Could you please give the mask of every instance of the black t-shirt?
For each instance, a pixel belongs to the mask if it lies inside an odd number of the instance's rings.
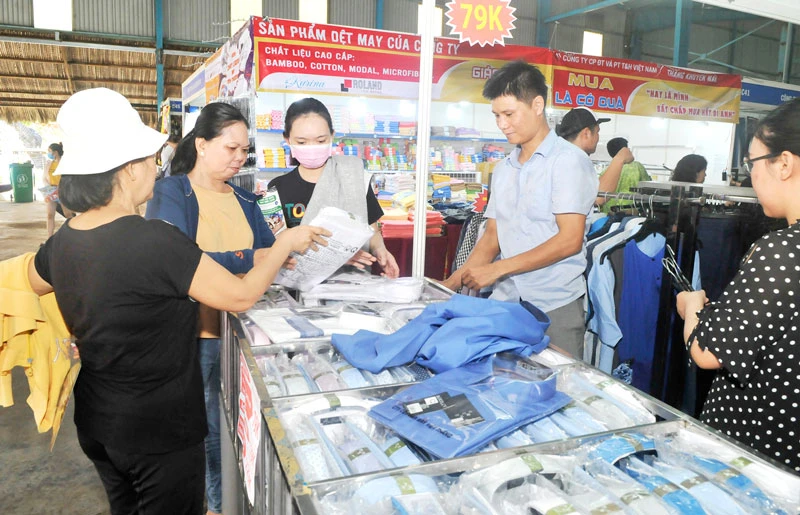
[[[313,194],[316,183],[307,182],[301,176],[297,167],[291,172],[273,179],[268,183],[268,188],[276,187],[282,203],[287,227],[291,228],[300,225],[307,206]],[[368,188],[366,196],[368,223],[372,224],[378,221],[383,215],[383,211],[372,189]]]
[[[202,255],[198,246],[176,228],[160,220],[145,220],[138,216],[126,216],[91,230],[74,230],[67,223],[40,249],[35,258],[35,267],[40,276],[52,286],[66,324],[76,338],[82,365],[75,387],[75,423],[79,430],[110,448],[129,453],[162,453],[182,449],[201,442],[207,433],[203,387],[196,340],[197,304],[188,297],[188,290]]]

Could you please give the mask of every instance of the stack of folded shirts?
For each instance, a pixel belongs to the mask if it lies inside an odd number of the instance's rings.
[[[416,135],[416,122],[399,122],[399,135],[412,136]]]
[[[384,213],[380,220],[382,222],[389,220],[397,220],[408,221],[408,213],[406,210],[399,208],[390,208],[384,210]]]
[[[456,136],[461,137],[481,137],[481,134],[479,130],[472,128],[464,127],[460,127],[456,129]]]
[[[286,157],[284,148],[280,147],[274,148],[264,148],[263,151],[264,157],[265,167],[270,168],[274,168],[285,167],[286,161]]]
[[[462,180],[455,179],[451,179],[450,185],[451,195],[450,199],[453,201],[458,201],[465,202],[467,199],[467,192],[465,182]]]
[[[484,185],[480,183],[475,183],[471,182],[465,184],[467,200],[470,201],[474,201],[477,196],[480,195],[484,188]]]
[[[270,129],[270,116],[269,112],[264,114],[256,114],[256,129]]]
[[[394,194],[392,198],[395,206],[407,209],[415,204],[415,191],[401,191]]]
[[[381,207],[386,214],[387,210],[392,208],[393,202],[392,195],[393,197],[393,192],[382,189],[378,191],[376,197]]]
[[[425,210],[426,220],[426,234],[440,234],[442,226],[444,225],[444,217],[439,211],[431,210]],[[413,224],[415,217],[415,210],[410,209],[408,215],[408,220]]]
[[[272,110],[270,114],[270,129],[277,130],[283,130],[284,128],[283,111],[279,110]]]
[[[384,185],[385,190],[392,193],[409,192],[413,192],[415,189],[415,181],[414,174],[400,173],[396,174],[387,174]]]

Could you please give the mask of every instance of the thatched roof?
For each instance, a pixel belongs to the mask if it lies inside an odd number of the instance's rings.
[[[157,119],[156,62],[154,42],[140,39],[130,40],[123,37],[113,40],[70,33],[57,33],[49,31],[0,29],[0,119],[13,122],[17,121],[50,122],[55,120],[59,108],[72,93],[94,87],[108,87],[126,96],[141,114],[145,123],[155,126]],[[164,96],[181,98],[181,85],[215,48],[207,47],[187,47],[167,46],[164,55]]]

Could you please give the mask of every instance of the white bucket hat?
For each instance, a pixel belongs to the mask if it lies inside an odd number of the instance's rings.
[[[128,162],[155,154],[169,137],[145,125],[137,112],[123,95],[106,88],[95,88],[81,91],[74,94],[62,105],[57,116],[57,122],[63,132],[65,152],[54,175],[90,175],[104,173]]]

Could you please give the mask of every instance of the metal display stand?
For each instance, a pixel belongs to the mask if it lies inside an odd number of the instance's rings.
[[[335,402],[336,395],[362,395],[380,399],[386,398],[408,385],[377,386],[270,399],[255,356],[270,353],[286,353],[330,344],[323,340],[256,347],[251,347],[251,336],[240,314],[223,315],[221,358],[222,374],[221,403],[227,430],[222,430],[223,446],[223,494],[225,513],[258,514],[309,514],[325,513],[325,507],[320,502],[321,498],[334,492],[351,492],[368,480],[391,476],[404,476],[412,472],[416,475],[456,477],[458,473],[478,470],[527,453],[564,453],[611,435],[632,430],[648,436],[674,435],[687,430],[735,448],[742,457],[791,477],[781,466],[754,454],[750,450],[683,413],[656,399],[627,386],[640,403],[656,417],[656,423],[533,445],[489,452],[458,458],[423,463],[419,465],[309,483],[305,479],[279,414],[287,406],[313,400]],[[255,471],[255,490],[252,503],[248,498],[243,480],[244,474],[242,441],[237,436],[239,415],[240,374],[245,368],[251,376],[255,385],[260,416],[260,441]],[[559,363],[551,368],[568,372],[585,370],[598,374],[602,373],[583,363],[548,350],[549,356],[556,356]],[[234,472],[236,477],[225,476]]]

